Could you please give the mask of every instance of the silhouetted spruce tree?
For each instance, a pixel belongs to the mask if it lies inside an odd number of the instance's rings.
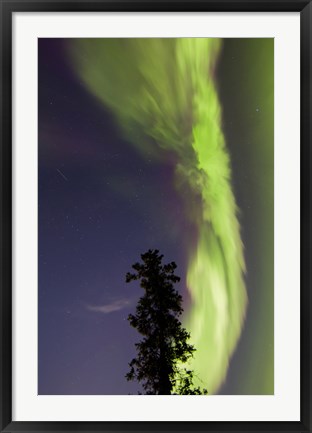
[[[132,267],[136,273],[126,273],[126,283],[135,280],[140,280],[140,285],[144,290],[144,294],[138,301],[135,314],[129,314],[128,319],[132,327],[136,328],[143,337],[142,341],[136,344],[137,356],[129,363],[130,371],[126,376],[127,380],[136,380],[142,384],[146,394],[207,394],[207,391],[193,386],[193,371],[180,366],[192,356],[195,349],[188,341],[190,334],[183,328],[179,318],[183,311],[182,306],[182,297],[174,288],[174,284],[180,281],[179,277],[174,274],[176,263],[162,264],[163,255],[159,254],[159,250],[150,250],[141,255],[142,263],[135,263]]]

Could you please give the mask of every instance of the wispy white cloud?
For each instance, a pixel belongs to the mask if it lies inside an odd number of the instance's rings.
[[[101,313],[106,314],[114,312],[119,311],[127,307],[130,303],[130,301],[126,299],[120,299],[107,304],[101,305],[88,305],[86,306],[89,311]]]

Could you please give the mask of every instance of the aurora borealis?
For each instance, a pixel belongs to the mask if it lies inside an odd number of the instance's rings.
[[[185,300],[184,324],[191,334],[191,341],[197,349],[191,367],[195,370],[199,385],[204,384],[209,392],[266,394],[273,392],[273,77],[273,40],[179,39],[107,39],[39,40],[39,253],[39,351],[39,394],[119,394],[135,392],[123,379],[135,337],[129,329],[125,334],[125,316],[135,305],[135,293],[130,293],[123,282],[125,273],[145,248],[159,248],[166,258],[177,262],[182,281],[180,289]],[[49,369],[46,358],[51,351],[51,341],[65,329],[68,333],[67,344],[75,346],[77,355],[69,353],[61,336],[57,344],[69,358],[64,365],[57,360],[53,373],[57,382],[42,379]],[[93,358],[104,356],[105,362],[91,372],[90,361],[77,362],[80,338],[88,340],[87,334],[77,329],[89,327],[97,325],[96,336],[89,334],[93,344]],[[50,303],[55,287],[45,286],[48,265],[51,273],[58,266],[64,268],[58,275],[63,290]],[[48,50],[65,64],[55,78],[45,54]],[[67,385],[62,382],[74,358],[78,374]],[[63,314],[66,318],[63,330],[58,321],[53,332],[50,324]],[[67,258],[55,240],[67,238]],[[92,387],[93,373],[98,379],[103,373],[102,387]],[[68,242],[68,234],[74,232],[80,238]],[[121,380],[105,386],[118,373]],[[71,97],[76,103],[67,103],[71,85],[73,89]],[[63,104],[59,111],[53,107],[56,92],[57,105]],[[68,265],[77,276],[69,278]],[[261,366],[255,361],[261,352]],[[98,205],[100,196],[107,206]],[[235,80],[241,86],[229,86]],[[239,90],[239,100],[233,98]],[[257,77],[257,84],[249,84]]]

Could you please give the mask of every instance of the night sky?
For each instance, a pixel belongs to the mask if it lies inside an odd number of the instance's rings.
[[[182,278],[178,288],[183,296],[185,311],[190,307],[185,281],[186,275],[187,247],[194,241],[195,228],[185,214],[184,203],[174,187],[174,157],[158,158],[152,153],[144,157],[130,144],[113,114],[90,93],[75,72],[68,50],[71,41],[62,39],[38,39],[39,92],[38,109],[39,122],[38,139],[39,169],[39,258],[39,394],[137,394],[138,384],[125,381],[128,364],[135,354],[134,344],[141,338],[127,321],[128,314],[134,310],[141,291],[137,284],[125,284],[125,275],[143,252],[150,248],[158,248],[168,262],[173,260],[178,264],[177,272]],[[222,124],[231,159],[233,191],[239,208],[239,218],[247,268],[246,283],[249,301],[244,329],[231,363],[226,381],[219,392],[225,394],[273,394],[273,150],[273,40],[256,39],[225,39],[216,73],[218,90],[223,112]]]

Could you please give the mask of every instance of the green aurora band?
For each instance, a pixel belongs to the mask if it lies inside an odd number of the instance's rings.
[[[190,366],[195,370],[197,385],[206,387],[210,394],[215,393],[225,379],[230,359],[239,339],[244,321],[247,299],[244,277],[245,266],[236,205],[231,186],[231,169],[221,125],[221,109],[214,78],[214,72],[222,42],[215,38],[180,38],[176,39],[78,39],[70,42],[70,54],[74,62],[75,69],[88,89],[113,112],[126,135],[142,154],[162,158],[164,154],[175,157],[175,187],[184,200],[186,212],[197,230],[197,243],[189,248],[186,285],[191,297],[191,304],[184,321],[196,350]]]

